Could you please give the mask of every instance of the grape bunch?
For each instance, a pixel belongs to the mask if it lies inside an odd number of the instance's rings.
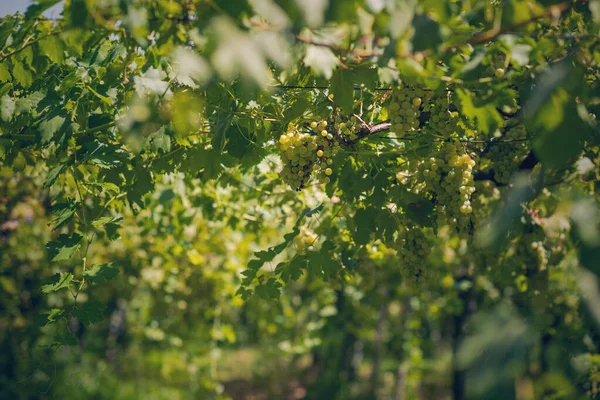
[[[513,272],[523,272],[530,275],[547,269],[549,253],[546,247],[544,230],[538,226],[528,227],[529,231],[524,233],[513,240],[512,247],[509,252],[511,256],[510,261],[513,265]]]
[[[357,133],[359,132],[360,128],[359,124],[355,117],[345,120],[338,114],[334,118],[334,129],[340,137],[344,140],[348,142],[352,142],[358,139]]]
[[[391,122],[391,126],[390,130],[394,132],[399,136],[404,136],[409,132],[418,129],[420,124],[419,118],[422,107],[428,107],[432,92],[426,91],[419,87],[409,87],[403,86],[392,91],[390,104],[388,108],[389,117]]]
[[[415,279],[418,281],[423,277],[424,271],[424,264],[431,251],[432,245],[430,238],[425,233],[422,228],[414,227],[408,227],[399,233],[395,246],[402,270],[402,275],[409,279]]]
[[[509,183],[512,174],[516,171],[528,152],[526,142],[519,142],[527,137],[527,133],[523,125],[518,125],[508,131],[500,141],[505,141],[507,142],[491,143],[487,156],[494,165],[495,179],[499,182],[504,184]],[[509,142],[516,140],[517,142]]]
[[[430,116],[427,123],[428,127],[435,133],[447,137],[454,133],[456,131],[458,120],[458,113],[450,111],[450,104],[451,104],[448,91],[436,99],[430,109]]]
[[[276,144],[280,152],[284,166],[280,174],[281,178],[295,190],[301,190],[306,184],[312,175],[316,175],[321,183],[329,183],[329,177],[333,172],[329,166],[333,163],[332,158],[339,149],[339,144],[333,134],[326,129],[328,125],[326,121],[313,121],[310,123],[311,133],[301,132],[297,126],[290,124],[286,133],[282,134]]]
[[[440,146],[429,159],[423,160],[419,163],[417,177],[422,178],[421,189],[427,192],[436,200],[438,213],[438,226],[450,224],[456,226],[458,232],[467,232],[471,227],[471,220],[469,216],[473,211],[471,200],[471,195],[476,191],[472,172],[475,162],[464,150],[460,142],[442,142]]]

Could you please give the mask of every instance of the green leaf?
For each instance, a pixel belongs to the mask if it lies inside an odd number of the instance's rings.
[[[6,82],[10,82],[12,79],[6,62],[2,63],[0,63],[0,83]]]
[[[66,118],[65,116],[56,113],[49,115],[49,118],[42,121],[39,126],[40,136],[41,134],[42,143],[48,143],[56,134],[60,130],[65,126]]]
[[[586,85],[583,73],[580,69],[573,67],[571,63],[564,61],[555,65],[539,78],[533,91],[526,99],[523,113],[528,131],[533,133],[533,147],[536,155],[543,164],[551,168],[562,168],[574,162],[583,148],[585,141],[589,140],[595,134],[594,127],[595,122],[589,120],[589,113],[583,104],[578,104],[577,99],[580,95],[580,90]]]
[[[424,199],[417,202],[411,202],[404,206],[404,210],[406,214],[406,216],[421,226],[427,226],[432,227],[434,224],[434,206],[432,202],[428,200]]]
[[[285,118],[288,122],[296,119],[300,117],[309,109],[311,104],[309,100],[305,97],[300,97],[294,101],[291,105],[285,112]]]
[[[64,164],[60,164],[50,170],[43,185],[44,188],[48,188],[52,186],[58,177],[66,167],[66,165]]]
[[[353,237],[357,245],[364,245],[368,243],[370,239],[370,235],[376,231],[377,227],[375,223],[377,214],[376,216],[377,211],[373,208],[368,208],[366,209],[359,209],[355,214],[353,219],[354,227],[354,233]]]
[[[329,48],[319,46],[309,45],[306,50],[306,54],[303,60],[305,65],[310,68],[318,75],[322,75],[327,79],[331,79],[333,72],[339,63],[339,59],[336,56]]]
[[[334,96],[334,103],[338,106],[348,115],[352,114],[353,110],[353,102],[354,90],[351,72],[344,69],[338,69],[333,75],[331,82],[331,91]]]
[[[56,241],[51,241],[47,243],[46,248],[50,257],[51,261],[60,261],[69,259],[80,247],[80,243],[83,238],[80,234],[75,233],[71,235],[62,234],[58,237]]]
[[[21,62],[15,61],[13,65],[13,69],[12,72],[15,79],[17,83],[18,83],[25,88],[29,88],[33,82],[33,76],[31,72],[25,68]]]
[[[410,25],[413,19],[414,14],[415,2],[413,1],[403,1],[396,4],[396,5],[391,13],[389,21],[389,28],[390,34],[393,39],[400,39],[402,35],[406,32]]]
[[[44,11],[57,4],[62,0],[37,0],[34,4],[28,7],[25,16],[25,20],[31,20],[39,17]]]
[[[596,23],[600,23],[600,0],[590,0],[589,4],[589,8]]]
[[[469,91],[461,89],[456,89],[455,92],[457,94],[460,104],[460,109],[466,117],[477,124],[477,129],[483,133],[493,133],[502,125],[503,120],[493,104],[489,103],[483,103],[475,104],[472,95]]]
[[[211,140],[211,143],[213,147],[218,153],[222,153],[225,147],[227,134],[227,131],[231,128],[232,114],[227,112],[219,112],[214,134]]]
[[[53,231],[59,228],[69,221],[75,213],[80,203],[73,198],[68,198],[66,202],[57,204],[52,207],[52,213],[55,217],[49,224],[52,228]]]
[[[349,72],[352,76],[352,80],[354,84],[358,84],[361,88],[363,86],[371,90],[375,90],[378,85],[379,78],[377,68],[363,68],[357,67],[352,70],[344,70],[348,73]]]
[[[157,151],[161,151],[165,153],[171,151],[171,137],[165,132],[165,128],[161,127],[158,131],[155,132],[150,135],[151,145],[152,150]]]
[[[531,185],[528,173],[522,173],[516,176],[508,193],[506,202],[492,217],[488,224],[479,231],[477,239],[483,247],[502,244],[509,230],[517,223],[524,210],[523,205],[529,202],[532,198],[534,194],[533,188]]]
[[[122,217],[101,217],[97,219],[93,221],[92,220],[92,225],[97,228],[100,227],[107,225],[107,224],[116,223],[120,222],[122,219]]]
[[[71,346],[76,346],[79,344],[79,340],[76,335],[72,332],[70,330],[67,325],[67,327],[61,328],[56,338],[56,344]]]
[[[15,109],[15,101],[9,95],[3,95],[0,101],[0,117],[3,121],[8,122],[12,119]]]
[[[279,268],[281,271],[281,278],[284,282],[288,282],[298,280],[302,275],[307,266],[308,260],[303,256],[295,256],[291,262],[282,264],[276,268],[276,272]]]
[[[114,278],[119,272],[119,268],[114,265],[114,263],[105,263],[103,264],[95,264],[90,268],[84,271],[84,275],[90,282],[98,284],[103,283]]]
[[[54,323],[58,322],[60,319],[64,317],[66,313],[65,310],[59,309],[53,309],[49,312],[51,313],[40,314],[38,320],[38,326],[43,326]]]
[[[39,47],[42,54],[46,56],[54,63],[61,66],[64,62],[64,45],[62,41],[56,36],[48,36],[38,42]]]
[[[31,113],[46,96],[43,92],[37,91],[25,97],[21,97],[16,100],[16,105],[15,114],[18,115],[24,113]]]
[[[59,274],[56,274],[51,278],[50,283],[42,286],[42,292],[46,294],[54,292],[64,288],[69,288],[73,278],[73,275],[69,273],[64,272]]]
[[[106,307],[101,303],[92,300],[87,302],[82,305],[77,306],[77,308],[72,311],[72,315],[76,318],[82,323],[87,326],[88,325],[99,322],[103,320],[103,314]]]
[[[85,144],[86,153],[84,155],[84,160],[89,163],[103,169],[112,169],[121,166],[128,156],[127,152],[119,145],[115,144],[103,143],[97,140]]]
[[[422,51],[435,48],[443,42],[439,23],[437,22],[427,15],[416,15],[413,19],[412,24],[414,29],[414,33],[412,41],[413,47],[413,51]]]

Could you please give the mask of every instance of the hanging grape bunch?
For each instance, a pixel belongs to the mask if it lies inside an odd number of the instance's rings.
[[[430,238],[424,233],[423,228],[413,227],[408,227],[399,233],[395,247],[402,269],[402,273],[406,278],[418,280],[422,279],[424,272],[423,268],[425,261],[431,252],[432,244]]]
[[[417,176],[421,181],[420,188],[428,193],[436,200],[437,208],[438,226],[449,224],[456,227],[457,231],[467,233],[471,227],[471,218],[467,215],[472,213],[471,196],[475,191],[475,185],[472,172],[475,162],[465,151],[460,142],[441,142],[439,147],[430,158],[420,162]]]
[[[445,92],[436,99],[430,109],[430,116],[427,125],[434,133],[447,137],[454,133],[456,131],[458,120],[458,113],[450,111],[450,92]]]
[[[330,166],[333,163],[332,158],[337,152],[339,148],[339,144],[333,134],[326,129],[328,125],[326,121],[312,121],[310,124],[311,132],[301,132],[296,125],[290,124],[286,133],[282,134],[276,144],[281,153],[281,157],[284,164],[283,169],[280,174],[283,181],[290,185],[294,190],[301,190],[310,179],[311,175],[316,175],[321,183],[329,183],[329,177],[333,172]]]
[[[359,123],[355,117],[351,117],[345,121],[341,115],[337,114],[334,118],[334,128],[337,133],[341,139],[347,142],[355,142],[358,138],[357,134],[360,129]]]
[[[427,109],[433,92],[425,91],[419,87],[413,87],[403,86],[393,90],[391,96],[391,101],[388,110],[391,123],[391,130],[401,137],[405,136],[410,132],[418,129],[420,124],[419,118],[422,106]]]
[[[510,129],[501,139],[502,143],[491,144],[487,156],[494,165],[495,177],[496,181],[506,184],[509,183],[511,177],[514,172],[518,170],[520,164],[526,156],[528,151],[526,142],[523,140],[527,138],[527,133],[523,125],[518,125]],[[515,141],[514,143],[510,141]]]

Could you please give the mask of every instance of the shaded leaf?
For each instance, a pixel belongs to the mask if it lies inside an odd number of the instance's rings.
[[[46,248],[50,257],[51,261],[60,261],[69,259],[80,247],[80,243],[83,237],[77,233],[71,234],[73,235],[62,234],[58,237],[56,241],[51,241],[46,244]]]
[[[86,279],[93,283],[103,283],[114,278],[119,272],[119,268],[114,265],[114,263],[105,263],[103,264],[95,264],[90,268],[84,271],[84,275]]]
[[[72,315],[85,325],[88,325],[102,321],[104,311],[106,307],[105,305],[99,302],[92,300],[78,306],[72,311]]]
[[[33,76],[31,72],[25,68],[21,62],[15,61],[13,65],[12,73],[17,83],[18,83],[25,88],[29,88],[33,82]]]
[[[66,202],[62,203],[55,204],[52,208],[52,213],[55,217],[49,224],[49,226],[52,226],[52,230],[55,230],[59,228],[69,221],[75,213],[80,203],[73,198],[68,198]]]
[[[73,274],[64,272],[59,274],[56,274],[51,278],[50,283],[42,286],[42,292],[47,294],[48,293],[52,293],[64,288],[69,288],[71,282],[73,278]]]
[[[352,75],[350,71],[343,69],[338,69],[333,75],[331,82],[331,91],[334,96],[334,103],[338,106],[348,115],[352,114],[353,108],[353,101],[354,91]]]

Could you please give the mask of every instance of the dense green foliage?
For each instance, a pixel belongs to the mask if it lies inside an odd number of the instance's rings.
[[[600,108],[600,0],[485,0],[66,0],[61,18],[49,21],[41,14],[59,0],[40,0],[21,13],[0,20],[0,385],[0,398],[135,398],[500,399],[594,399],[600,391],[600,130],[596,121]]]

